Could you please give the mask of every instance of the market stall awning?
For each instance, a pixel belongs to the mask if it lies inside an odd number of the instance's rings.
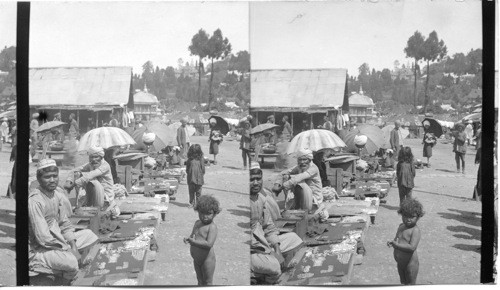
[[[132,76],[132,67],[56,67],[54,68],[31,68],[29,71],[29,78],[30,106],[72,106],[78,108],[89,108],[93,106],[100,107],[113,107],[122,106],[129,103],[132,98],[130,92]]]
[[[300,69],[298,70],[260,70],[252,71],[251,76],[251,109],[255,111],[298,111],[321,112],[331,109],[339,108],[343,105],[346,86],[347,69]]]
[[[17,115],[16,110],[12,110],[14,111],[8,111],[0,113],[0,119],[6,117],[4,118],[8,118],[9,120],[13,119],[17,119],[16,118]]]

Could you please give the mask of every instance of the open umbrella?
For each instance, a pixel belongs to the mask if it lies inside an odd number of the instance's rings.
[[[176,130],[172,127],[170,127],[163,123],[158,121],[152,121],[134,131],[130,134],[136,143],[133,147],[135,149],[142,150],[147,149],[147,147],[142,140],[144,133],[155,133],[156,137],[152,145],[156,151],[159,151],[167,146],[172,146],[177,145],[176,140]]]
[[[386,140],[390,140],[390,132],[396,127],[393,125],[387,125],[381,129],[384,133],[384,138],[385,136]],[[409,130],[401,127],[400,126],[399,130],[403,139],[407,138],[407,137],[409,134],[410,133]]]
[[[278,127],[280,126],[272,123],[265,123],[263,124],[257,125],[256,127],[252,128],[250,133],[251,135],[261,133],[265,131],[273,129]]]
[[[37,133],[41,133],[52,130],[53,129],[63,125],[67,123],[59,121],[58,121],[50,121],[41,125],[36,131]]]
[[[315,151],[328,148],[345,147],[346,145],[342,139],[334,133],[328,130],[320,129],[312,129],[300,133],[293,138],[289,145],[287,150],[287,154],[292,154],[302,149],[307,149]]]
[[[211,116],[208,118],[209,124],[211,119],[215,119],[216,120],[216,124],[215,127],[219,129],[222,134],[225,135],[230,131],[230,127],[227,121],[223,118],[219,116]]]
[[[428,132],[432,133],[438,138],[443,134],[443,130],[441,124],[436,120],[432,118],[425,118],[422,122],[422,127],[424,124],[424,122],[428,121],[430,125]]]
[[[474,122],[480,122],[482,117],[482,113],[476,113],[468,115],[461,120],[464,123],[468,122],[470,120]]]
[[[388,148],[388,141],[385,137],[384,132],[379,128],[375,126],[369,125],[360,125],[353,129],[346,132],[342,132],[341,135],[348,148],[352,152],[358,152],[358,148],[355,146],[354,139],[357,135],[363,135],[367,137],[367,141],[365,145],[365,148],[368,153],[371,154],[378,150],[380,148]]]
[[[91,145],[99,146],[105,149],[112,147],[121,146],[132,145],[136,144],[133,138],[125,131],[119,128],[115,127],[98,127],[100,128],[93,129],[84,134],[81,138],[78,147],[78,151],[84,151],[88,149]]]

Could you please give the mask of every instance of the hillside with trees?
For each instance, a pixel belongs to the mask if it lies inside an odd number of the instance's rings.
[[[417,32],[409,38],[405,52],[411,61],[404,65],[395,60],[393,68],[384,68],[380,70],[370,67],[368,63],[362,63],[359,67],[357,76],[349,75],[349,91],[359,91],[361,86],[365,94],[373,99],[376,105],[376,109],[382,116],[398,110],[422,113],[426,111],[438,114],[442,113],[441,104],[449,104],[459,112],[466,112],[468,108],[463,107],[472,102],[468,97],[471,91],[482,88],[482,49],[472,49],[466,53],[456,53],[450,56],[446,56],[447,51],[444,41],[438,39],[437,33],[433,31],[427,39]]]

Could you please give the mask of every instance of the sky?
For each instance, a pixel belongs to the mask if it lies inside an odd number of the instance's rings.
[[[406,58],[404,51],[408,38],[418,30],[426,37],[434,30],[445,43],[448,49],[448,55],[461,52],[466,53],[473,49],[482,48],[481,2],[477,0],[456,1],[450,0],[360,1],[346,1],[335,0],[324,3],[285,3],[250,3],[250,50],[252,54],[252,69],[347,68],[349,75],[357,76],[359,67],[364,63],[368,63],[371,69],[381,70],[385,68],[393,69],[395,60],[399,60],[402,65],[412,60]]]
[[[8,47],[12,46],[16,46],[16,28],[17,10],[15,2],[0,2],[0,50],[6,46]]]
[[[30,67],[98,66],[132,66],[134,73],[142,74],[142,65],[149,60],[161,68],[169,66],[177,67],[177,62],[180,57],[185,61],[196,61],[197,57],[191,56],[188,48],[192,38],[201,28],[211,35],[217,28],[221,29],[223,36],[228,38],[234,54],[242,50],[249,50],[248,22],[249,16],[248,3],[240,2],[223,3],[181,2],[160,3],[148,2],[113,2],[71,3],[31,2],[30,42]]]

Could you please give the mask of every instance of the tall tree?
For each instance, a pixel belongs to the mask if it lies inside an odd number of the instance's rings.
[[[225,58],[227,56],[231,53],[231,45],[228,39],[223,37],[221,30],[217,29],[209,39],[207,43],[207,56],[211,61],[211,73],[209,87],[209,95],[208,106],[209,110],[213,98],[212,95],[212,85],[214,73],[214,60],[221,58]]]
[[[197,34],[194,35],[191,41],[191,44],[188,49],[191,53],[191,55],[195,55],[199,57],[198,66],[198,92],[197,90],[198,98],[198,104],[202,103],[201,102],[201,79],[203,62],[202,62],[205,57],[207,57],[208,51],[208,46],[207,46],[209,38],[208,34],[202,29],[200,29]]]
[[[407,40],[407,46],[403,49],[407,57],[414,58],[415,62],[414,68],[414,106],[417,106],[416,102],[417,98],[417,69],[418,63],[423,57],[423,48],[425,40],[421,33],[417,31]]]
[[[443,39],[439,40],[438,36],[436,31],[432,31],[429,36],[425,41],[423,47],[423,58],[427,63],[427,71],[425,87],[425,92],[424,113],[428,112],[427,111],[427,106],[430,102],[430,98],[428,95],[429,71],[430,62],[433,62],[437,60],[441,60],[447,53],[447,48],[445,45]]]

